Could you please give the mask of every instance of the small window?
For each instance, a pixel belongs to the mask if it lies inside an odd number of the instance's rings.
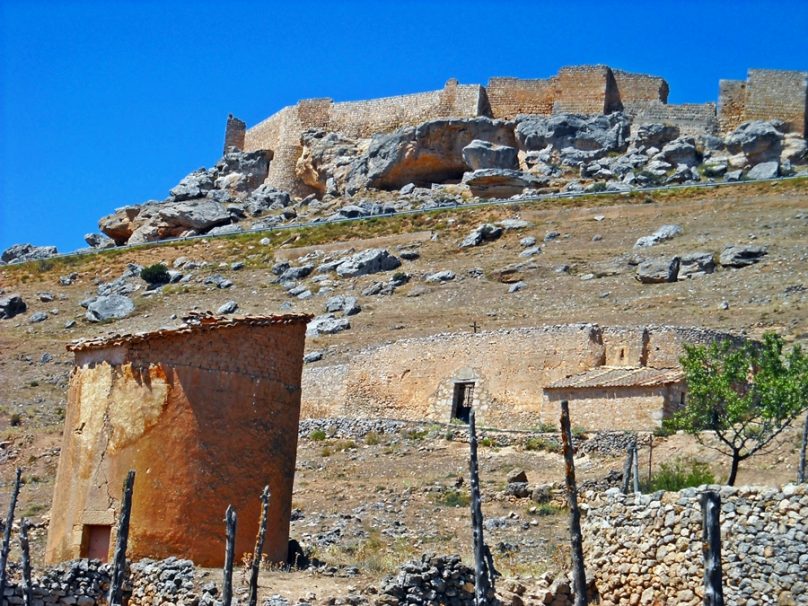
[[[452,418],[468,423],[473,401],[474,382],[459,382],[454,384],[454,388],[452,408]]]
[[[111,529],[111,525],[84,525],[82,538],[81,553],[81,558],[95,559],[104,562],[108,562],[110,543]]]

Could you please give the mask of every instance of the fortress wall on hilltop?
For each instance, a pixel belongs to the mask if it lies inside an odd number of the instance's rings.
[[[662,78],[657,76],[627,72],[620,70],[612,70],[614,80],[622,104],[657,101],[666,104],[668,99],[669,87],[667,82]]]
[[[746,96],[746,82],[742,81],[728,80],[720,80],[719,85],[719,94],[718,115],[719,127],[722,132],[728,132],[733,130],[743,123],[745,118]]]
[[[626,103],[624,109],[625,113],[636,123],[663,123],[678,126],[682,135],[711,134],[718,132],[719,128],[715,104],[711,103],[699,104],[676,104],[672,105],[664,104],[658,101],[650,102]]]
[[[583,66],[565,67],[560,70],[557,77],[558,91],[553,108],[553,113],[599,114],[610,113],[610,102],[614,102],[615,93],[614,88],[614,79],[609,68],[601,65],[594,66]]]
[[[524,79],[505,77],[501,78],[490,78],[486,90],[492,118],[509,119],[521,114],[533,114],[548,115],[552,113],[557,90],[557,83],[556,78],[542,79]]]

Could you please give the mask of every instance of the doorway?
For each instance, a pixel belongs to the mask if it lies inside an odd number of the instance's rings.
[[[469,423],[469,414],[472,408],[475,382],[455,382],[454,387],[452,406],[452,419],[457,419],[465,423]]]
[[[84,558],[100,560],[102,562],[108,562],[111,531],[111,525],[84,525],[81,548],[81,557]]]

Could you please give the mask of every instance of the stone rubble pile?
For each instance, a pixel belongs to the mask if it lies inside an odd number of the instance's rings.
[[[438,556],[434,554],[424,554],[420,561],[416,560],[403,565],[398,574],[385,580],[381,587],[381,594],[375,603],[390,606],[397,606],[401,604],[446,604],[452,606],[472,606],[474,602],[474,572],[461,562],[460,556]]]

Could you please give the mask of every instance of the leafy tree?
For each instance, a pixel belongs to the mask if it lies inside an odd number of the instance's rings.
[[[153,265],[145,267],[141,270],[140,277],[151,285],[160,284],[166,284],[170,282],[170,276],[165,265],[158,263]]]
[[[732,458],[731,469],[727,483],[734,486],[740,462],[762,451],[797,417],[808,408],[808,357],[797,345],[784,355],[782,338],[772,333],[766,333],[761,343],[750,342],[738,346],[725,339],[707,346],[685,346],[685,352],[680,360],[685,371],[688,393],[686,406],[677,412],[666,422],[669,427],[691,433],[702,443],[701,431],[714,431],[718,443],[705,444]]]

